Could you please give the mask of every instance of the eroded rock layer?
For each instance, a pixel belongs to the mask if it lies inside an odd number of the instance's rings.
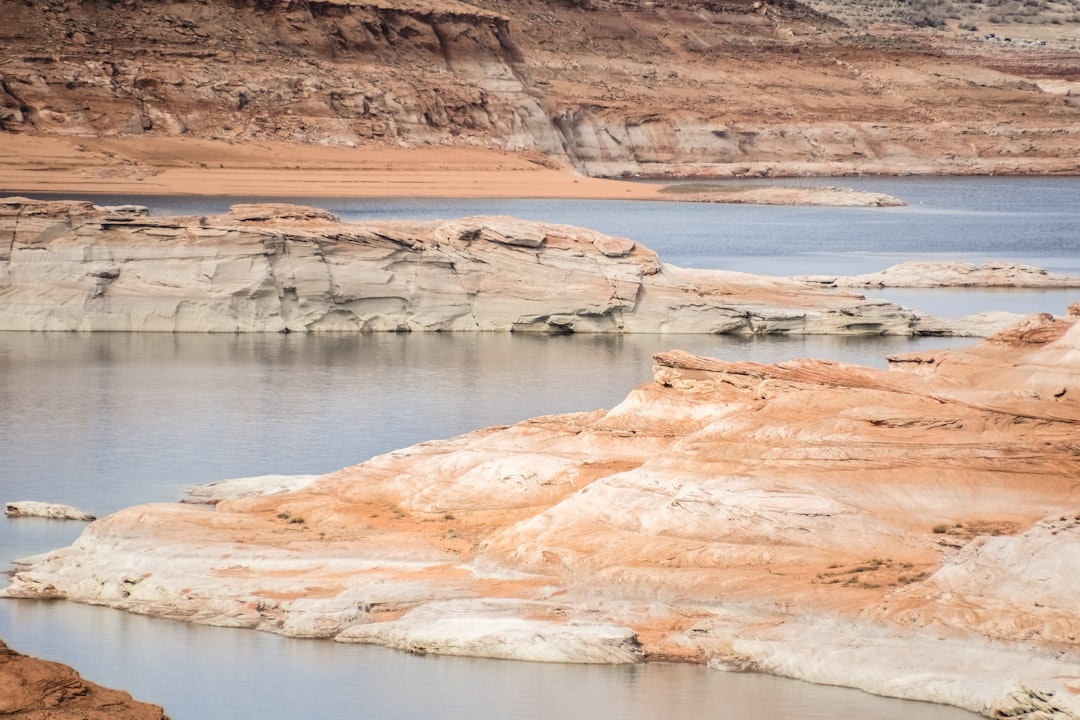
[[[121,3],[3,0],[0,5],[5,63],[0,69],[0,131],[76,136],[200,137],[248,143],[269,139],[340,146],[417,144],[476,145],[541,153],[595,175],[708,175],[733,176],[915,172],[985,173],[1078,171],[1079,143],[1075,39],[1057,48],[981,42],[970,33],[872,33],[854,30],[793,0],[732,0],[716,3],[501,0],[393,0],[290,0],[282,2],[131,0]],[[1066,12],[1054,20],[1075,27],[1075,16]]]
[[[1050,272],[1041,268],[1004,261],[989,261],[979,264],[956,261],[932,262],[912,261],[895,265],[879,272],[853,276],[801,276],[794,278],[808,283],[831,287],[868,288],[903,287],[933,288],[939,287],[1046,288],[1080,288],[1080,278]]]
[[[0,640],[0,717],[28,720],[168,720],[161,707],[135,701],[127,693],[102,687],[84,680],[74,670],[61,664],[28,657],[9,648]]]
[[[545,417],[413,446],[319,478],[268,479],[266,494],[253,493],[251,478],[202,492],[217,505],[159,504],[131,508],[93,523],[71,547],[26,560],[4,594],[15,597],[65,598],[170,618],[430,652],[539,660],[612,663],[657,659],[693,660],[726,670],[753,669],[895,696],[954,704],[995,717],[1080,717],[1080,496],[1080,322],[1038,315],[974,348],[896,357],[889,371],[807,359],[770,366],[667,352],[656,356],[655,376],[613,409]]]
[[[46,202],[14,198],[0,201],[0,330],[223,331],[465,331],[764,333],[913,334],[920,326],[915,314],[889,302],[813,288],[797,282],[730,272],[683,269],[662,263],[654,252],[632,241],[576,227],[498,217],[481,217],[452,221],[343,224],[327,211],[291,205],[236,205],[227,215],[195,217],[151,217],[138,207],[100,208],[86,202]]]

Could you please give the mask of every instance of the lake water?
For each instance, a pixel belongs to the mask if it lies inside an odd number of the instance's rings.
[[[885,354],[970,343],[940,338],[738,338],[695,336],[334,335],[169,335],[0,333],[0,501],[35,499],[74,504],[99,515],[142,502],[176,500],[187,485],[258,474],[326,472],[408,444],[538,415],[613,406],[650,374],[652,353],[676,347],[708,355],[766,362],[808,356],[883,366]],[[754,675],[733,675],[686,666],[586,667],[411,656],[383,649],[287,639],[252,632],[190,626],[64,603],[0,601],[0,636],[17,650],[71,664],[93,681],[127,689],[141,699],[161,703],[174,719],[312,717],[335,718],[727,718],[956,719],[973,717],[961,711]],[[780,274],[859,273],[914,259],[1014,260],[1080,276],[1080,179],[855,179],[827,182],[889,192],[911,203],[894,209],[775,208],[664,203],[303,200],[353,219],[369,217],[453,217],[467,214],[500,213],[583,225],[641,240],[677,264]],[[991,309],[1057,312],[1080,297],[1080,292],[905,291],[908,305],[923,303],[956,315]],[[69,544],[83,524],[1,518],[0,562]],[[94,198],[105,203],[138,202],[161,212],[207,213],[221,210],[238,199],[166,198]]]

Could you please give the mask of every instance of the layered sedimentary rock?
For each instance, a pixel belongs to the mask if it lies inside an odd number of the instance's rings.
[[[479,145],[541,153],[591,174],[756,176],[769,174],[1076,172],[1080,148],[1074,42],[1052,49],[983,43],[946,33],[859,32],[792,0],[739,0],[695,6],[674,2],[582,2],[415,0],[395,2],[364,0],[196,3],[138,0],[118,4],[37,0],[2,0],[0,34],[6,61],[0,71],[0,132],[27,132],[69,136],[115,136],[200,137],[254,144],[267,139],[342,146],[416,144]],[[153,173],[127,157],[113,171]],[[1054,17],[1057,24],[1075,22],[1066,14]]]
[[[901,287],[920,288],[945,287],[1058,288],[1080,288],[1080,277],[1073,277],[1049,272],[1044,268],[1002,261],[991,261],[978,264],[955,261],[951,262],[907,262],[892,266],[879,272],[855,276],[800,276],[793,279],[828,287],[867,288]]]
[[[131,508],[93,523],[72,546],[24,561],[5,594],[15,597],[63,598],[178,619],[427,652],[581,662],[683,659],[727,670],[751,669],[965,707],[995,717],[1080,718],[1080,529],[1075,482],[1080,475],[1080,322],[1038,315],[974,348],[894,357],[888,371],[809,359],[767,365],[704,358],[673,350],[656,356],[655,376],[612,409],[551,416],[413,446],[316,479],[299,479],[290,493],[276,477],[265,495],[252,494],[249,481],[208,493],[217,505],[159,504]]]
[[[88,521],[95,520],[94,516],[73,506],[61,504],[36,501],[17,501],[5,503],[5,515],[9,517],[39,517],[51,519]]]
[[[684,269],[662,263],[655,253],[632,241],[576,227],[494,216],[431,222],[341,223],[327,211],[291,205],[236,205],[227,215],[194,217],[152,217],[138,207],[101,208],[85,202],[46,202],[15,198],[0,202],[0,330],[221,331],[464,331],[766,333],[913,334],[921,326],[915,314],[890,302],[814,288],[793,281],[728,272]]]
[[[9,648],[0,640],[0,717],[15,718],[22,720],[168,720],[161,707],[135,701],[127,693],[102,687],[84,680],[74,670],[61,664],[28,657]]]

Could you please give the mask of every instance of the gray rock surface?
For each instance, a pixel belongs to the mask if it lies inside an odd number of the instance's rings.
[[[0,330],[217,332],[446,331],[793,334],[913,334],[919,331],[916,314],[889,302],[808,286],[798,282],[725,271],[684,269],[662,263],[655,253],[626,238],[615,238],[583,228],[502,217],[477,217],[451,221],[342,223],[327,211],[295,205],[237,205],[226,215],[195,217],[151,217],[138,207],[103,208],[84,202],[49,202],[12,198],[0,200]]]

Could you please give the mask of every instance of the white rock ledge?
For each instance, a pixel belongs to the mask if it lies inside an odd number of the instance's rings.
[[[933,262],[913,261],[895,265],[879,272],[854,276],[836,276],[828,275],[798,276],[791,278],[815,286],[838,288],[946,288],[952,287],[1072,289],[1080,287],[1080,277],[1067,276],[1049,272],[1044,268],[1001,261],[989,261],[978,265],[961,261],[945,262]]]
[[[412,652],[544,662],[599,664],[623,664],[641,661],[642,653],[635,632],[629,628],[602,624],[568,624],[527,618],[532,613],[547,612],[547,605],[512,600],[485,599],[433,602],[411,611],[396,621],[351,626],[334,637],[338,642],[372,643]]]
[[[454,221],[345,224],[324,210],[291,205],[237,205],[226,215],[195,217],[150,217],[139,207],[100,208],[86,202],[48,202],[9,197],[0,201],[0,330],[55,331],[276,332],[459,331],[666,333],[917,335],[926,321],[893,303],[788,280],[725,271],[683,269],[662,263],[655,253],[626,238],[615,238],[582,228],[501,217],[478,217]]]
[[[34,517],[63,520],[92,521],[96,519],[94,515],[69,505],[32,501],[18,501],[5,503],[5,515],[12,518],[23,517]]]

